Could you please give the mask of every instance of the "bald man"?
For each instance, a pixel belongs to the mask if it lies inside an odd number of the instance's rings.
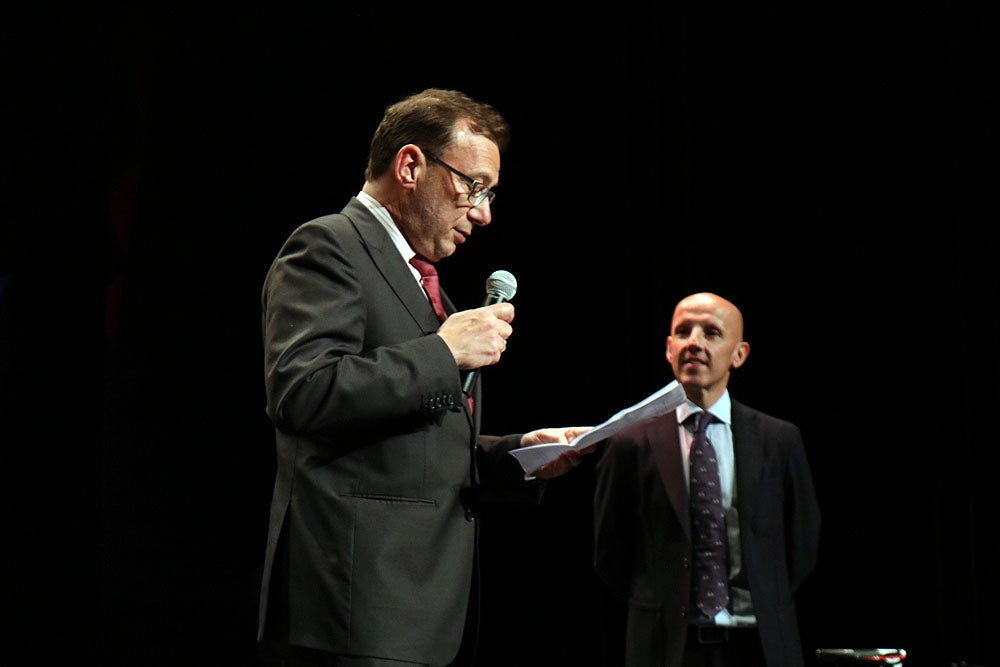
[[[815,566],[821,516],[800,429],[793,423],[770,416],[732,399],[727,388],[730,374],[745,363],[751,347],[744,337],[742,313],[732,302],[716,294],[700,293],[685,297],[676,305],[666,343],[666,358],[688,399],[674,411],[633,425],[608,438],[600,447],[594,501],[595,533],[594,568],[612,595],[625,603],[627,616],[622,646],[615,649],[629,667],[801,667],[805,663],[794,598],[796,590]],[[725,608],[708,618],[692,602],[693,553],[688,485],[688,458],[699,413],[711,414],[707,434],[717,461],[723,509],[728,598]]]

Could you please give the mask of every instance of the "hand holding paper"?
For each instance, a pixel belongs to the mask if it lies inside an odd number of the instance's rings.
[[[683,387],[675,380],[635,405],[620,411],[603,423],[575,437],[567,444],[559,442],[549,442],[519,448],[508,452],[518,460],[526,474],[533,474],[543,466],[557,459],[563,452],[571,450],[583,450],[610,436],[628,425],[673,410],[686,400]]]
[[[556,458],[544,464],[530,474],[531,476],[546,479],[550,479],[563,475],[581,463],[582,457],[592,451],[593,447],[578,449],[568,447],[569,443],[593,428],[589,426],[584,427],[552,428],[539,429],[523,435],[520,446],[525,447],[547,444],[556,444],[563,445],[564,449],[558,454]]]

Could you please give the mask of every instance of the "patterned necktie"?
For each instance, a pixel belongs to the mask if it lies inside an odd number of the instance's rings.
[[[689,460],[689,488],[693,552],[693,593],[695,605],[708,617],[712,618],[729,603],[726,559],[726,532],[724,510],[722,502],[720,480],[715,450],[707,437],[707,427],[716,418],[703,411],[696,427]]]
[[[434,264],[415,255],[409,262],[417,269],[421,276],[421,282],[428,296],[436,314],[439,320],[443,322],[447,318],[440,295],[439,277]]]

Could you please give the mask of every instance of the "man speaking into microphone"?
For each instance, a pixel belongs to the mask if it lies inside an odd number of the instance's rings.
[[[261,587],[258,639],[285,666],[472,665],[478,621],[477,505],[494,499],[539,501],[546,480],[566,473],[579,462],[580,452],[571,451],[526,478],[510,449],[548,442],[569,442],[587,427],[546,428],[501,437],[480,435],[481,393],[476,371],[500,361],[513,330],[514,308],[509,296],[487,294],[485,305],[459,312],[438,284],[435,264],[455,252],[480,226],[490,225],[501,154],[509,139],[509,126],[496,109],[453,90],[427,89],[389,106],[371,141],[363,188],[340,212],[305,222],[289,235],[267,273],[262,294],[266,413],[275,426],[277,461]]]

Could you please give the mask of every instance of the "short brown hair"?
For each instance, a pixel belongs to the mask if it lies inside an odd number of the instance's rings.
[[[459,91],[430,88],[409,96],[387,107],[384,115],[372,139],[365,175],[366,180],[371,181],[385,172],[391,165],[399,149],[406,144],[415,144],[432,153],[441,153],[452,143],[456,123],[466,119],[472,131],[485,136],[495,143],[501,151],[506,149],[510,136],[510,128],[499,112],[488,104],[479,102]]]

